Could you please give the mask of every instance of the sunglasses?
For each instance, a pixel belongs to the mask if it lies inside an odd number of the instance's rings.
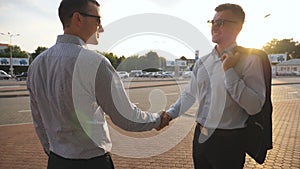
[[[236,23],[238,22],[234,21],[223,19],[220,19],[216,20],[209,20],[206,22],[212,26],[220,27],[226,23],[226,22],[231,23]]]
[[[98,24],[102,23],[101,22],[101,17],[99,16],[87,14],[82,12],[77,12],[80,14],[85,17],[92,17],[97,19]]]
[[[96,19],[99,26],[100,24],[101,26],[101,17],[100,16],[92,15],[85,13],[77,11],[73,12],[70,16],[71,18],[75,12],[77,12],[81,15],[85,17],[92,17]]]

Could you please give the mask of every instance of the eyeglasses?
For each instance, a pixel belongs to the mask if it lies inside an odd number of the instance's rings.
[[[219,27],[223,25],[227,22],[232,23],[236,23],[238,22],[234,21],[223,19],[220,19],[216,20],[209,20],[206,22],[212,26],[214,26]]]
[[[79,13],[83,16],[87,17],[91,17],[96,18],[99,25],[101,24],[101,17],[99,16],[87,14],[82,12],[77,12]]]

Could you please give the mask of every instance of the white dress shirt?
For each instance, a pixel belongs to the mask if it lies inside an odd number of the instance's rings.
[[[143,131],[150,130],[156,127],[160,124],[160,119],[159,114],[143,112],[130,102],[123,87],[123,83],[108,60],[103,56],[93,51],[86,49],[86,45],[79,37],[67,34],[58,36],[56,44],[38,56],[29,67],[27,84],[30,94],[31,108],[34,126],[45,151],[49,153],[51,151],[65,158],[76,159],[87,159],[102,155],[110,151],[112,147],[105,115],[106,113],[116,125],[123,129],[133,131]]]
[[[222,66],[222,62],[215,49],[213,49],[211,53],[200,58],[196,63],[193,70],[193,74],[188,85],[175,103],[169,109],[168,111],[171,115],[173,119],[185,112],[198,100],[199,105],[196,117],[196,121],[204,126],[209,128],[230,129],[244,128],[246,126],[246,122],[249,115],[254,115],[260,111],[265,101],[265,90],[264,77],[262,65],[258,56],[241,56],[237,64],[233,67],[224,72]],[[230,51],[237,44],[233,44],[228,48],[223,51]]]

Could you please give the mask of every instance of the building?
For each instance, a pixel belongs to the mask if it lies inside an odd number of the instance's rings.
[[[272,76],[276,76],[277,72],[277,64],[279,64],[279,63],[287,61],[287,53],[281,53],[279,54],[269,54],[268,57],[271,64],[272,72]]]
[[[292,60],[288,60],[277,64],[276,67],[276,75],[298,75],[298,74],[300,71],[300,59],[290,59]]]
[[[9,44],[1,44],[0,42],[0,51],[2,51],[8,48],[9,46]]]

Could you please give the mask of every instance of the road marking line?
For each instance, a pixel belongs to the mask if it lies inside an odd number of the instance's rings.
[[[167,93],[165,94],[166,96],[171,95],[178,95],[178,93]]]
[[[19,110],[21,111],[17,111],[21,113],[26,112],[31,112],[31,110]]]
[[[0,88],[13,88],[20,87],[20,85],[16,86],[0,86]]]
[[[31,122],[29,123],[20,123],[10,124],[6,124],[0,125],[0,127],[10,126],[14,126],[23,125],[34,124]]]

